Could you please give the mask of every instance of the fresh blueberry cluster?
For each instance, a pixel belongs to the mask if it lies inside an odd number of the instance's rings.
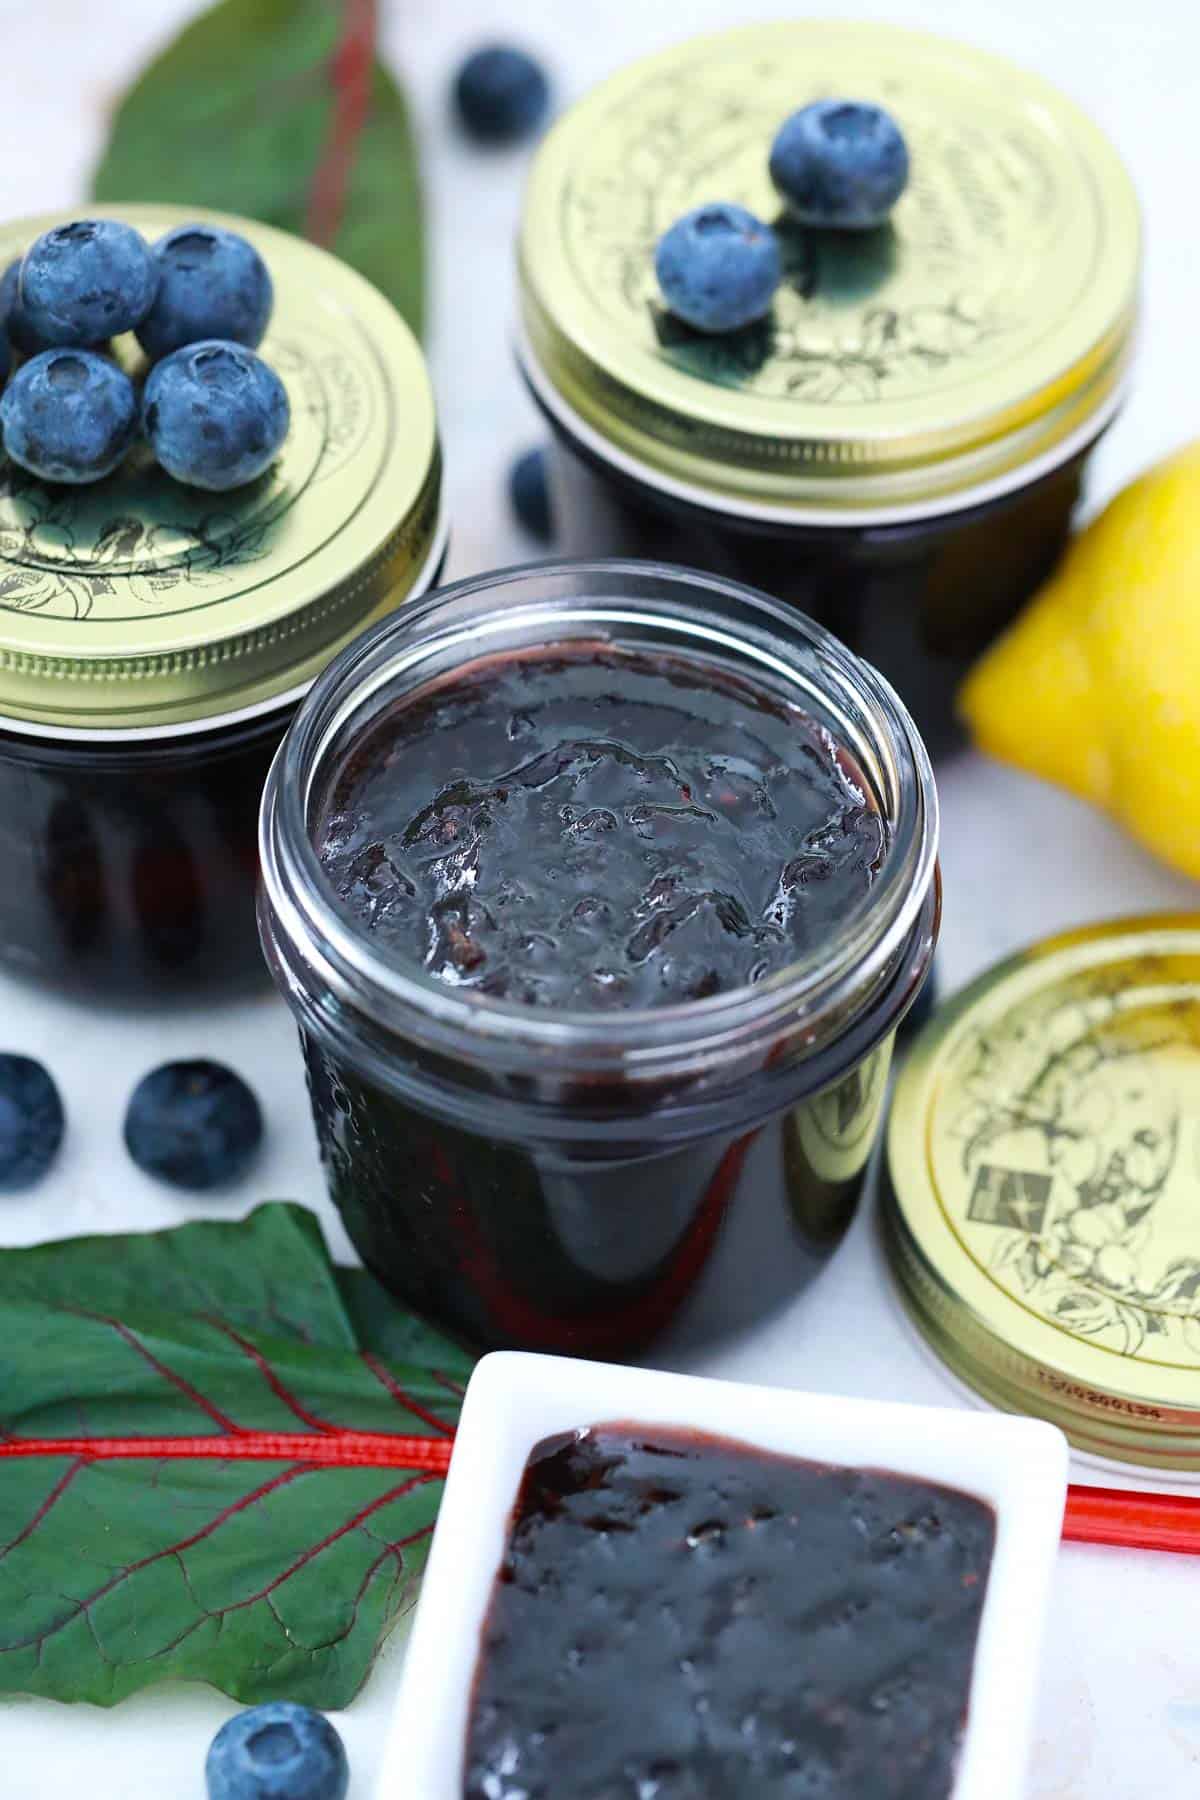
[[[262,1113],[254,1093],[234,1071],[212,1061],[195,1060],[163,1064],[138,1083],[129,1103],[124,1126],[125,1143],[134,1162],[147,1173],[180,1188],[202,1191],[229,1185],[246,1171],[259,1149],[263,1134]],[[66,1129],[63,1102],[52,1076],[40,1062],[20,1054],[4,1053],[0,1055],[0,1193],[18,1192],[33,1185],[47,1173],[58,1153]]]
[[[910,164],[907,144],[895,120],[882,107],[864,102],[830,99],[810,103],[789,116],[776,134],[769,156],[769,172],[791,218],[804,227],[846,231],[872,230],[883,225],[907,184]],[[676,221],[658,241],[654,263],[660,287],[671,312],[698,331],[714,334],[736,331],[767,317],[782,277],[782,258],[774,229],[742,206],[714,201],[696,208]]]
[[[115,471],[141,433],[163,469],[181,483],[220,493],[252,482],[270,467],[290,427],[287,391],[276,373],[255,352],[269,321],[274,298],[271,277],[257,249],[236,233],[203,223],[177,227],[151,247],[133,227],[112,219],[79,220],[44,233],[0,278],[0,380],[6,379],[14,350],[24,358],[0,398],[0,435],[6,455],[31,473],[50,482],[91,483]],[[132,331],[153,365],[140,398],[134,382],[107,351],[111,338]]]

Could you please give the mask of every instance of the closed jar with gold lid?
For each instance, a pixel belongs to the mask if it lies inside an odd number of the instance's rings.
[[[357,274],[321,250],[258,223],[156,204],[91,210],[132,223],[151,241],[191,219],[228,226],[252,240],[274,279],[275,307],[261,353],[287,385],[292,426],[273,468],[251,485],[219,495],[173,482],[140,445],[111,477],[88,487],[51,486],[0,459],[0,964],[12,971],[132,999],[201,986],[207,994],[261,971],[254,914],[258,801],[270,762],[298,702],[319,671],[359,630],[432,583],[445,553],[439,451],[432,394],[419,346],[389,302]],[[16,221],[0,230],[1,267],[66,215]],[[135,339],[115,339],[111,351],[137,380],[147,367]]]
[[[730,574],[801,606],[891,678],[934,743],[948,735],[952,691],[964,666],[1009,619],[1052,564],[1064,541],[1087,455],[1121,403],[1136,314],[1141,242],[1135,194],[1116,152],[1092,122],[1052,87],[1006,62],[951,42],[876,24],[805,21],[752,27],[690,42],[618,73],[568,113],[543,143],[529,183],[520,243],[521,367],[554,432],[553,491],[565,549],[574,554],[656,555]],[[789,222],[771,183],[767,162],[774,133],[792,110],[825,95],[877,101],[897,118],[911,150],[911,179],[888,224],[867,233],[806,229]],[[666,310],[654,273],[657,238],[689,208],[718,200],[744,205],[778,230],[785,276],[767,320],[729,335],[701,335]]]

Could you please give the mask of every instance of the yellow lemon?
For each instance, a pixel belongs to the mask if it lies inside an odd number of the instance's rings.
[[[1191,876],[1200,877],[1200,443],[1191,445],[1129,486],[1076,538],[1059,567],[1016,622],[970,672],[959,695],[960,710],[978,746],[1001,759],[1067,788],[1109,812],[1150,849]]]

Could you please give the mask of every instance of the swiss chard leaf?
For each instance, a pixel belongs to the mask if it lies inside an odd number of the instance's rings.
[[[94,198],[106,202],[158,201],[233,211],[305,235],[342,256],[391,298],[417,332],[421,329],[423,293],[422,209],[415,145],[404,97],[376,55],[376,0],[221,0],[193,21],[146,69],[120,103],[93,185]]]
[[[0,1253],[0,1688],[106,1704],[163,1679],[205,1679],[244,1703],[285,1696],[328,1709],[350,1701],[404,1602],[434,1520],[469,1359],[423,1328],[391,1324],[391,1306],[366,1276],[333,1269],[312,1220],[298,1208],[267,1205],[240,1224],[194,1224],[146,1236],[88,1239]],[[382,1341],[408,1353],[386,1363],[374,1347]]]

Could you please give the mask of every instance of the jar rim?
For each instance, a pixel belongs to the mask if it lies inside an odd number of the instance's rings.
[[[317,675],[313,672],[293,687],[229,710],[168,723],[120,726],[89,727],[54,724],[0,712],[0,730],[23,738],[90,747],[101,745],[132,746],[209,736],[222,730],[269,719],[293,712],[312,688]],[[449,543],[449,526],[444,501],[439,507],[428,550],[413,576],[410,597],[414,600],[429,592],[444,563]]]
[[[620,1071],[627,1079],[648,1080],[709,1069],[752,1045],[761,1050],[786,1033],[816,1044],[886,977],[919,921],[935,878],[938,829],[937,796],[927,752],[906,709],[883,678],[807,617],[737,582],[672,565],[620,559],[534,563],[478,575],[437,591],[364,635],[323,674],[300,709],[270,772],[263,800],[260,846],[270,952],[300,961],[307,985],[405,1038],[453,1058],[532,1074],[547,1055],[584,1075]],[[589,635],[652,630],[684,651],[690,645],[757,666],[763,679],[807,691],[829,712],[870,776],[889,827],[889,852],[867,897],[846,916],[835,940],[756,984],[667,1006],[611,1012],[547,1011],[452,986],[371,944],[340,909],[311,839],[310,802],[323,760],[352,717],[405,674],[435,662],[452,667],[518,640],[545,645],[552,624],[569,622]]]

